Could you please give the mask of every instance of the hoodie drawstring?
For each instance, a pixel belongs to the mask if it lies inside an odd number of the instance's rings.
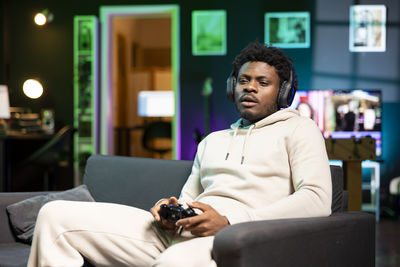
[[[247,141],[249,136],[251,132],[255,126],[255,124],[252,124],[248,130],[244,141],[243,144],[242,149],[241,164],[243,164],[245,156],[246,148]]]
[[[230,154],[232,147],[232,143],[237,134],[239,127],[238,127],[236,128],[235,128],[233,136],[232,136],[230,141],[229,143],[228,150],[226,155],[225,160],[227,160]]]
[[[245,156],[246,150],[246,146],[248,138],[251,133],[251,132],[255,126],[255,124],[252,124],[247,131],[244,142],[243,143],[242,149],[241,162],[240,164],[243,164]],[[227,155],[226,153],[225,161],[226,160],[228,159],[232,149],[232,145],[233,141],[237,135],[238,129],[241,127],[236,127],[233,135],[229,143]]]

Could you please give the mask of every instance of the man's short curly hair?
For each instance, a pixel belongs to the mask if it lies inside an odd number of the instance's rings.
[[[248,44],[235,58],[233,62],[233,71],[232,75],[237,78],[237,76],[242,65],[248,62],[264,62],[271,66],[275,67],[275,68],[280,79],[280,86],[285,81],[289,80],[291,70],[293,73],[293,82],[296,89],[297,87],[297,77],[291,58],[287,57],[281,49],[271,46],[267,46],[257,41],[254,42]]]

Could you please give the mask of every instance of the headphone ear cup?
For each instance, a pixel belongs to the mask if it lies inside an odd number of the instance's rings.
[[[289,85],[288,81],[284,81],[281,86],[279,90],[278,96],[278,100],[277,103],[279,108],[286,108],[287,106],[288,100],[287,102],[288,95],[290,92],[290,83]]]
[[[277,100],[278,108],[286,108],[290,106],[293,100],[293,97],[295,93],[296,89],[293,82],[293,73],[291,70],[289,79],[288,81],[284,81],[281,86],[278,93],[278,98]]]
[[[234,92],[236,84],[236,78],[231,74],[227,80],[227,84],[226,93],[227,98],[231,101],[234,102]]]

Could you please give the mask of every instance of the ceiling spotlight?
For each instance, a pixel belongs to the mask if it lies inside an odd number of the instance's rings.
[[[34,20],[37,25],[42,26],[52,21],[54,16],[53,15],[48,9],[44,9],[44,10],[38,13],[34,16]]]
[[[23,85],[23,91],[27,97],[28,96],[30,98],[35,99],[39,98],[43,93],[43,88],[42,84],[38,81],[34,79],[29,79],[25,81]]]

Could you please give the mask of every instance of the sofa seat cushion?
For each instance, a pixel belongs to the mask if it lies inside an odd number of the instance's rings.
[[[0,243],[0,266],[3,267],[13,267],[26,266],[30,251],[30,246],[26,244],[15,242],[13,243]]]

